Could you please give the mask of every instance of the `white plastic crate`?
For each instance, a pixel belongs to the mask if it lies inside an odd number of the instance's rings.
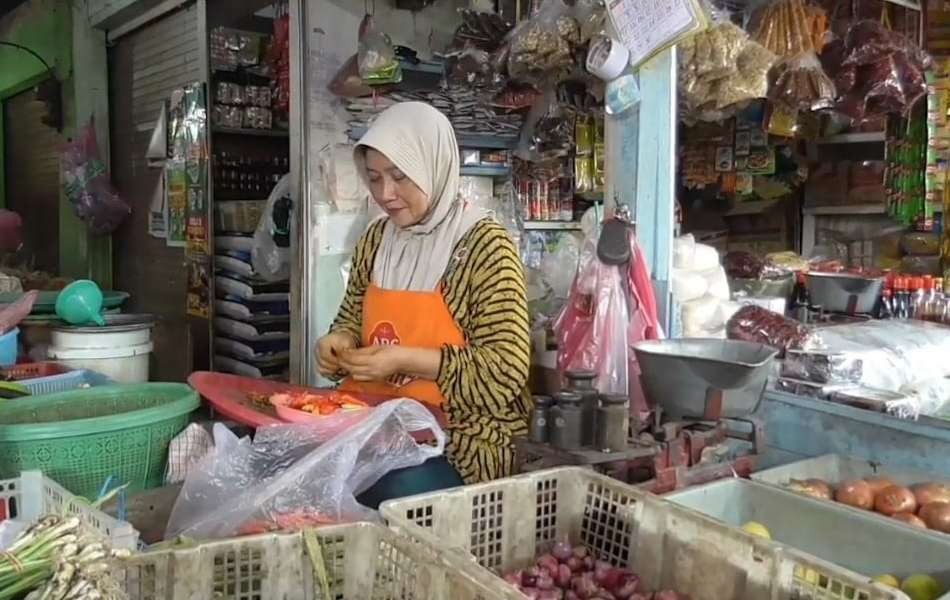
[[[74,495],[38,471],[23,471],[19,478],[0,480],[0,521],[11,518],[31,523],[48,514],[77,515],[86,526],[101,533],[111,540],[113,548],[136,550],[139,535],[132,525],[109,516],[99,510],[94,508],[85,500]]]
[[[589,470],[578,467],[564,467],[476,485],[389,501],[381,505],[381,512],[395,530],[446,551],[474,556],[480,565],[496,574],[528,566],[557,540],[566,538],[589,547],[596,556],[617,566],[630,567],[651,589],[674,589],[696,600],[863,600],[906,599],[903,594],[811,556],[785,550],[774,544]],[[525,597],[509,585],[504,596],[513,600]]]
[[[403,599],[424,600],[502,600],[492,589],[499,583],[480,572],[476,565],[440,555],[432,548],[411,541],[382,526],[370,522],[315,528],[331,597],[326,598],[319,583],[302,533],[271,534],[205,543],[193,548],[150,552],[134,556],[127,564],[125,582],[129,600],[177,600],[193,598],[213,598],[217,600],[399,600]]]
[[[847,479],[862,479],[872,477],[885,477],[899,484],[907,486],[918,483],[936,481],[950,485],[950,478],[938,476],[898,466],[888,465],[865,459],[834,454],[824,455],[797,461],[751,474],[750,479],[781,487],[787,486],[792,479],[821,478],[833,486]]]
[[[776,542],[835,564],[867,577],[890,574],[902,579],[910,575],[920,573],[930,574],[940,582],[945,590],[950,588],[950,572],[946,569],[950,561],[950,536],[909,527],[892,519],[883,518],[868,511],[858,511],[834,502],[816,499],[757,482],[740,479],[727,479],[667,494],[669,501],[694,509],[732,526],[739,526],[750,521],[760,522],[767,527]]]

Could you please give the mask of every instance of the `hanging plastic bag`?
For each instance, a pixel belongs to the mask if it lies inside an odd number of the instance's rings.
[[[328,416],[308,423],[268,426],[258,429],[254,440],[238,438],[220,423],[214,426],[215,448],[189,471],[168,523],[166,539],[181,536],[198,539],[219,538],[279,529],[292,529],[329,523],[378,520],[376,512],[357,503],[355,496],[369,488],[389,471],[418,465],[443,453],[445,435],[431,412],[418,402],[406,398],[383,403],[371,410],[349,412]],[[412,433],[432,431],[436,445],[417,444]]]
[[[639,365],[631,348],[638,341],[662,338],[663,333],[659,323],[656,300],[645,258],[631,231],[630,233],[631,259],[625,267],[605,265],[597,257],[596,250],[598,235],[593,232],[585,241],[580,257],[580,264],[570,292],[567,304],[557,319],[554,326],[558,340],[558,367],[561,372],[578,369],[591,370],[598,374],[597,387],[603,393],[627,394],[631,400],[631,411],[639,418],[644,418],[650,410],[641,386]]]
[[[581,34],[579,25],[573,14],[573,10],[561,0],[545,0],[537,13],[517,26],[510,34],[507,66],[509,76],[515,80],[541,87],[546,84],[555,83],[571,72],[574,66],[574,49],[579,42]]]
[[[98,235],[104,235],[115,231],[131,212],[131,208],[118,194],[109,179],[107,169],[100,157],[94,125],[94,121],[91,117],[76,139],[66,145],[61,157],[64,192],[78,218],[85,222],[92,233]]]
[[[360,76],[363,82],[372,85],[399,83],[402,79],[402,72],[392,42],[386,34],[377,30],[372,16],[367,14],[362,20],[359,32],[358,55],[358,67]]]
[[[290,253],[293,223],[293,202],[290,196],[290,174],[285,174],[277,183],[269,196],[263,213],[254,234],[251,255],[252,263],[255,274],[266,281],[282,281],[288,279],[290,275],[291,254]]]

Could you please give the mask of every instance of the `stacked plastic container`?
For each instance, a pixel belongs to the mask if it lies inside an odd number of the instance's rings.
[[[216,293],[214,327],[215,370],[249,377],[287,380],[290,353],[290,281],[264,282],[255,271],[250,257],[254,239],[250,234],[218,231],[215,242],[215,285]]]

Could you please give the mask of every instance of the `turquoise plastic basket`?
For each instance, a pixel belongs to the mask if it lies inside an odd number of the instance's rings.
[[[189,416],[200,404],[197,393],[185,384],[150,383],[144,384],[106,386],[22,399],[0,404],[0,479],[17,477],[22,470],[40,470],[75,494],[94,499],[110,476],[134,491],[160,486],[163,480],[169,443],[189,423]]]

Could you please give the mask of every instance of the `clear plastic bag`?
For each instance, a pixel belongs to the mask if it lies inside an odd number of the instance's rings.
[[[190,470],[171,514],[166,533],[166,539],[181,536],[198,539],[220,538],[275,529],[313,526],[317,524],[379,519],[376,512],[357,503],[355,497],[370,487],[389,471],[418,465],[443,453],[445,435],[431,412],[418,402],[405,398],[383,403],[371,410],[341,413],[303,424],[276,425],[259,428],[254,439],[238,438],[221,423],[214,426],[215,448]],[[411,434],[431,430],[436,445],[418,444]]]
[[[280,179],[269,196],[262,216],[254,233],[251,257],[255,274],[266,281],[282,281],[290,278],[290,266],[291,260],[290,245],[294,223],[293,212],[293,202],[290,196],[290,175],[286,174]]]
[[[106,235],[116,230],[131,212],[131,208],[119,195],[109,180],[108,171],[100,156],[94,125],[94,121],[90,119],[76,139],[66,145],[61,157],[64,192],[78,218],[84,222],[92,233],[98,235]]]
[[[507,60],[508,73],[511,78],[526,83],[541,86],[547,83],[557,82],[571,71],[574,65],[574,48],[580,41],[580,28],[571,8],[565,5],[564,0],[545,0],[535,15],[519,24],[511,33],[509,38]]]
[[[327,199],[337,211],[349,213],[362,211],[369,193],[358,171],[353,156],[353,150],[352,145],[339,143],[326,145],[318,154],[318,160],[320,176]]]
[[[873,320],[868,322],[827,327],[822,330],[822,352],[842,356],[842,361],[860,361],[862,367],[858,383],[866,387],[895,392],[926,379],[950,375],[950,363],[945,358],[950,355],[950,328],[936,324],[910,320]],[[838,375],[834,370],[829,375]]]
[[[640,381],[640,369],[631,347],[638,341],[661,338],[663,334],[658,321],[658,311],[647,265],[643,254],[631,232],[629,236],[632,257],[627,266],[607,266],[597,258],[598,233],[592,232],[583,242],[578,270],[572,284],[567,304],[554,323],[558,344],[558,368],[562,373],[571,370],[590,370],[597,373],[597,388],[602,393],[626,394],[631,398],[631,412],[643,419],[650,411]]]
[[[793,319],[788,318],[783,315],[752,304],[741,307],[730,319],[726,325],[727,336],[732,339],[764,344],[779,349],[782,353],[790,349],[807,349],[814,348],[820,345],[821,341],[817,333]]]
[[[366,14],[360,26],[357,61],[359,73],[363,82],[372,85],[395,83],[401,82],[402,73],[392,42],[386,34],[376,29],[373,16]]]
[[[825,73],[820,62],[814,52],[808,52],[782,62],[775,69],[775,80],[769,92],[770,99],[791,109],[811,111],[832,108],[836,95],[834,82]]]

